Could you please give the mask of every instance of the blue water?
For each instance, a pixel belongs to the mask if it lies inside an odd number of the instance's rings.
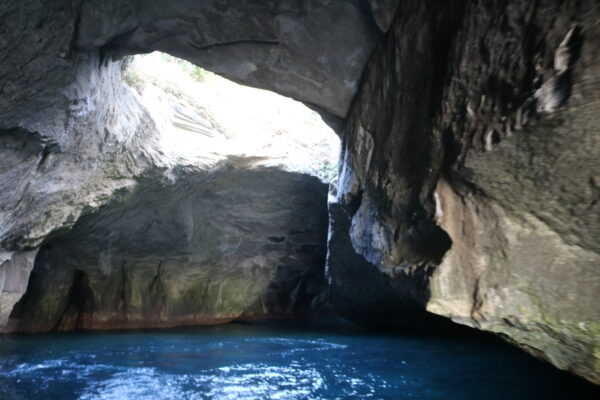
[[[215,327],[173,330],[101,333],[78,333],[10,336],[0,337],[0,399],[174,399],[495,399],[569,399],[596,398],[591,387],[579,380],[556,370],[500,342],[471,338],[444,338],[419,335],[408,336],[368,334],[352,326],[336,322],[315,324],[297,323],[239,323]]]

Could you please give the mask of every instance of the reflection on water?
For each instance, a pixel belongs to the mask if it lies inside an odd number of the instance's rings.
[[[579,398],[594,398],[591,387],[540,363],[511,348],[497,342],[412,336],[370,335],[338,323],[322,326],[258,324],[254,323],[195,329],[145,332],[94,333],[12,336],[0,339],[0,399],[293,399],[522,399]]]

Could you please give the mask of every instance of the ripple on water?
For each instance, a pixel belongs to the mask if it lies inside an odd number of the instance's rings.
[[[40,364],[22,363],[5,375],[27,377],[34,381],[41,379],[46,386],[57,380],[72,379],[92,381],[82,390],[79,400],[101,399],[105,400],[130,399],[150,400],[211,399],[219,400],[240,399],[286,399],[293,400],[322,398],[319,394],[327,390],[326,377],[315,368],[298,362],[291,362],[289,366],[274,366],[266,364],[243,364],[219,367],[196,374],[187,374],[179,375],[166,373],[155,368],[130,368],[99,364],[88,365],[69,362],[64,359],[56,359]],[[331,372],[338,385],[342,385],[340,393],[346,396],[361,396],[365,398],[371,397],[375,390],[375,378],[367,375],[365,379],[349,376],[336,371],[332,367]],[[99,379],[100,375],[107,377]]]
[[[89,400],[174,400],[285,399],[289,400],[336,399],[487,399],[542,399],[569,398],[568,394],[581,393],[579,384],[523,354],[498,344],[424,338],[407,338],[381,335],[345,334],[271,329],[270,325],[262,329],[233,326],[197,331],[173,332],[57,335],[17,337],[10,341],[0,342],[0,399]]]
[[[200,399],[217,399],[221,400],[238,399],[316,399],[315,392],[324,386],[324,381],[320,373],[314,369],[309,369],[286,367],[276,367],[258,364],[246,364],[219,368],[200,374],[175,375],[162,373],[152,368],[136,368],[114,374],[110,379],[90,385],[79,399],[84,400],[101,399],[106,400],[129,399],[155,399],[159,400]]]

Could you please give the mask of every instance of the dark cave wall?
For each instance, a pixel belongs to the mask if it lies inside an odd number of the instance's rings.
[[[333,298],[341,314],[367,325],[436,326],[431,313],[499,334],[533,354],[598,383],[598,354],[600,309],[593,304],[600,287],[598,240],[600,228],[597,177],[600,172],[598,132],[599,67],[598,6],[593,2],[430,2],[401,2],[390,30],[373,54],[343,131],[343,153],[339,180],[332,197],[328,272]]]

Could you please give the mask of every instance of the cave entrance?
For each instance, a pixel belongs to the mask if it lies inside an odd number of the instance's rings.
[[[330,127],[324,123],[319,114],[301,103],[273,92],[241,85],[213,73],[182,59],[160,52],[127,57],[122,68],[122,79],[153,108],[156,102],[171,102],[176,110],[173,123],[178,129],[163,129],[168,136],[164,138],[165,146],[181,155],[197,155],[209,152],[206,148],[240,157],[262,157],[291,171],[306,173],[316,176],[328,183],[337,175],[337,165],[340,142],[338,137]],[[215,140],[206,140],[207,135]]]
[[[187,62],[162,53],[154,53],[127,58],[120,69],[121,79],[130,88],[120,87],[123,104],[140,104],[146,132],[138,133],[143,151],[136,157],[148,163],[130,190],[114,196],[102,207],[79,218],[70,231],[53,235],[44,242],[37,256],[26,293],[10,314],[13,330],[35,332],[52,330],[146,328],[222,323],[238,319],[304,317],[331,313],[324,271],[327,248],[327,201],[328,183],[337,173],[339,139],[318,114],[300,103],[268,91],[241,86]]]

